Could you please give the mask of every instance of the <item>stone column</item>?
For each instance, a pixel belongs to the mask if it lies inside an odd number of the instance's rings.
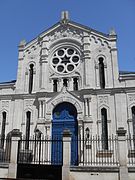
[[[105,78],[105,87],[108,87],[108,76],[107,69],[107,65],[104,65]]]
[[[33,85],[32,92],[35,92],[37,88],[36,79],[36,68],[34,66],[33,75]]]
[[[117,87],[119,83],[119,79],[118,81],[119,77],[118,62],[117,52],[116,41],[115,39],[113,42],[112,40],[112,46],[113,46],[110,51],[111,53],[111,58],[113,69],[113,76],[114,86]]]
[[[63,85],[63,79],[59,79],[58,82],[58,91],[59,93],[62,89]]]
[[[47,89],[47,61],[46,60],[42,60],[42,73],[41,77],[42,75],[41,80],[42,78],[41,83],[41,88],[43,89]]]
[[[119,168],[119,180],[126,180],[130,179],[128,178],[128,174],[127,159],[127,152],[126,137],[126,129],[125,131],[123,127],[119,127],[121,128],[118,128],[117,132],[118,138],[118,154],[120,167]]]
[[[78,143],[80,143],[78,147],[79,147],[79,152],[78,150],[79,156],[79,162],[83,162],[83,154],[82,156],[83,148],[83,138],[84,140],[83,133],[83,122],[80,124],[78,124],[79,130],[79,134],[80,142]]]
[[[88,115],[91,116],[91,98],[88,98]]]
[[[83,46],[84,58],[84,62],[85,66],[84,64],[85,79],[85,84],[86,88],[88,86],[90,86],[90,82],[92,82],[91,79],[91,74],[90,67],[91,69],[90,64],[91,66],[90,59],[90,42],[89,38],[90,38],[88,33],[84,33],[83,36]]]
[[[62,180],[69,180],[70,178],[70,169],[71,153],[71,134],[69,130],[64,130],[63,135],[63,159],[62,174]]]
[[[18,148],[18,142],[21,138],[22,133],[18,130],[20,129],[13,129],[10,134],[11,140],[11,149],[10,162],[8,172],[8,178],[15,178],[16,180],[17,170],[17,164]]]
[[[73,88],[73,78],[70,78],[69,81],[69,90],[71,91],[75,90]]]
[[[46,103],[44,99],[43,101],[43,118],[45,118],[46,110]]]
[[[28,70],[29,72],[28,68],[25,73],[25,84],[24,91],[27,92],[28,92],[29,86],[29,74]]]
[[[87,98],[84,99],[85,111],[85,116],[88,117],[88,102]]]
[[[97,64],[95,65],[96,77],[96,86],[99,87],[100,86],[99,81],[99,65]]]
[[[47,85],[48,79],[47,75],[48,67],[47,69],[48,63],[47,59],[48,55],[48,39],[46,36],[45,38],[42,42],[41,57],[40,61],[41,63],[41,69],[42,67],[41,73],[42,71],[41,78],[41,88],[43,89],[47,89]]]
[[[42,118],[42,101],[40,99],[39,104],[39,118]]]

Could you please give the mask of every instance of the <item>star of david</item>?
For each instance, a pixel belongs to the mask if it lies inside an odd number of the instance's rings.
[[[66,56],[66,55],[62,58],[61,57],[62,61],[60,62],[65,64],[65,65],[71,62],[68,60],[71,58]]]

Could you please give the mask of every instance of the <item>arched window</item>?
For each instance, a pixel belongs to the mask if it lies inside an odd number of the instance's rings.
[[[101,114],[102,128],[102,147],[104,150],[108,150],[108,132],[107,117],[107,110],[104,108],[101,109]]]
[[[73,88],[74,90],[78,90],[78,78],[74,78],[73,81]]]
[[[68,87],[68,79],[63,79],[63,86]]]
[[[1,135],[1,145],[0,143],[2,149],[4,147],[5,135],[5,133],[6,121],[7,115],[5,111],[3,112],[2,113],[2,122]]]
[[[131,109],[132,113],[132,117],[133,129],[133,135],[135,135],[135,107],[134,105]]]
[[[34,65],[32,64],[30,64],[29,75],[29,93],[31,94],[33,86],[33,69]]]
[[[100,86],[103,90],[105,87],[105,78],[104,65],[103,59],[101,56],[99,59],[99,72],[100,82]]]
[[[54,80],[53,81],[53,92],[57,92],[57,88],[58,80],[56,79]]]
[[[26,113],[26,140],[25,149],[29,149],[29,144],[30,130],[30,123],[31,117],[31,113],[32,112],[28,111]]]
[[[85,130],[86,136],[86,140],[89,139],[90,135],[90,129],[87,127]]]

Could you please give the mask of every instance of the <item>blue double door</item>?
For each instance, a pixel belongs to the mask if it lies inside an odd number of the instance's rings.
[[[78,163],[78,130],[77,117],[77,113],[76,108],[70,103],[64,102],[58,105],[57,105],[53,111],[53,115],[52,130],[52,164],[62,164],[63,151],[62,142],[62,136],[64,129],[66,129],[70,130],[71,134],[71,165],[77,165]]]

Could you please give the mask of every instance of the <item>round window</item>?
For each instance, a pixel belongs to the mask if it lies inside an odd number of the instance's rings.
[[[52,67],[56,72],[61,73],[69,73],[75,70],[76,69],[80,62],[80,56],[76,50],[72,48],[62,48],[58,50],[53,54],[52,59]]]

